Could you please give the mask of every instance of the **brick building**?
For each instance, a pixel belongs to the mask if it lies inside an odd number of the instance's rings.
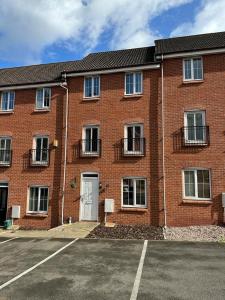
[[[107,221],[126,224],[144,224],[176,226],[223,223],[222,194],[225,190],[224,175],[223,143],[225,128],[223,120],[225,113],[223,102],[224,88],[223,77],[225,70],[225,33],[215,33],[202,35],[160,40],[154,41],[156,46],[91,54],[79,61],[13,68],[0,70],[1,109],[0,116],[0,223],[11,216],[13,206],[20,206],[20,217],[13,222],[23,227],[50,228],[67,221],[70,216],[72,221],[85,220],[104,220],[105,199],[114,199],[114,212],[107,215]]]

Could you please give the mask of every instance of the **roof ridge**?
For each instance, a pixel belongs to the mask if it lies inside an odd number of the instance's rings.
[[[155,42],[168,40],[177,39],[182,39],[188,37],[199,37],[209,35],[217,34],[221,33],[225,33],[225,31],[220,31],[218,32],[211,32],[198,34],[190,35],[181,36],[171,37],[159,39],[155,40]]]
[[[66,63],[78,62],[82,61],[82,59],[80,60],[74,60],[64,61],[56,62],[46,63],[36,64],[28,65],[20,66],[12,67],[0,68],[1,71],[6,70],[17,69],[22,68],[20,69],[25,68],[40,66],[45,66],[61,64]]]
[[[146,49],[149,48],[155,48],[155,46],[153,45],[151,46],[140,47],[130,48],[122,49],[114,50],[102,51],[89,53],[88,55],[84,57],[84,59],[92,55],[94,55],[104,53],[109,53],[118,52],[122,52],[130,50]]]

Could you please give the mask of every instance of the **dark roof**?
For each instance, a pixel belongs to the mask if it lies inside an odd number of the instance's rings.
[[[225,48],[225,32],[218,32],[216,33],[212,33],[196,35],[180,37],[164,39],[156,40],[155,43],[155,54],[157,55],[162,54],[166,54],[182,52],[190,51],[207,50],[221,48]]]
[[[89,71],[109,69],[113,69],[126,67],[130,67],[144,65],[154,63],[154,58],[155,48],[154,46],[148,47],[128,49],[122,50],[102,52],[96,53],[92,53],[87,56],[82,60],[81,60],[78,68],[74,71],[78,72]]]
[[[0,86],[22,85],[25,84],[36,84],[46,82],[46,83],[50,82],[59,81],[61,77],[61,73],[64,71],[70,71],[76,69],[80,61],[72,61],[70,62],[64,62],[45,64],[20,67],[0,69]]]
[[[62,72],[79,72],[99,70],[125,67],[143,65],[155,62],[154,61],[154,47],[145,47],[143,48],[138,48],[114,51],[103,52],[95,53],[90,54],[83,59],[78,61],[64,62],[45,64],[11,68],[4,69],[0,69],[0,87],[7,86],[16,85],[33,84],[55,82],[60,81]]]

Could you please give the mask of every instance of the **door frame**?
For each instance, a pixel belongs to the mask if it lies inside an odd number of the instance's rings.
[[[7,188],[7,196],[6,211],[6,218],[7,220],[8,205],[9,200],[8,202],[9,199],[9,182],[7,181],[0,181],[0,188]]]
[[[83,175],[96,175],[98,176],[93,178],[97,178],[98,182],[98,188],[99,186],[99,173],[97,172],[83,172],[81,173],[80,188],[80,200],[79,217],[79,221],[84,221],[86,220],[82,220],[82,205],[81,200],[82,202],[81,198],[83,193],[83,177],[84,179]],[[96,207],[97,211],[97,221],[98,223],[99,215],[99,198],[98,196],[97,203]],[[99,188],[98,190],[98,194],[99,196]]]

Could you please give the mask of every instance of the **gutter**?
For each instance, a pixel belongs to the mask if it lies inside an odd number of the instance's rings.
[[[63,173],[63,182],[62,195],[61,214],[61,223],[63,226],[64,222],[64,208],[65,196],[66,178],[67,160],[67,156],[68,138],[68,116],[69,100],[69,96],[66,78],[66,73],[63,74],[65,81],[65,82],[60,84],[60,88],[61,87],[66,90],[66,100],[65,115],[66,113],[65,120],[65,128],[64,147],[64,154]]]
[[[42,83],[32,84],[16,85],[5,86],[4,88],[4,86],[0,87],[0,91],[14,90],[25,89],[31,89],[41,87],[47,87],[60,86],[61,84],[61,82],[50,82],[48,83]]]

